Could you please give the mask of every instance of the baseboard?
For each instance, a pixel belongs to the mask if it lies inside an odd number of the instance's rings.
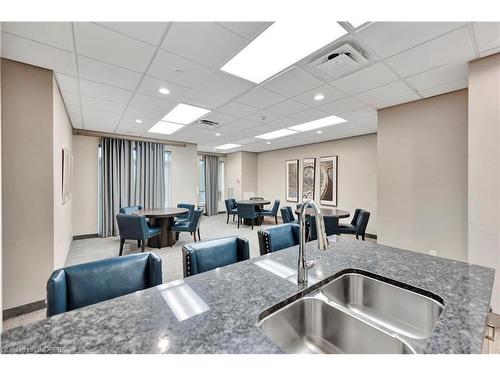
[[[97,238],[100,236],[97,233],[95,234],[91,234],[79,235],[73,236],[73,240],[77,240],[93,238]]]
[[[15,317],[46,308],[46,302],[47,301],[43,300],[38,301],[23,305],[8,309],[2,311],[2,320],[7,320]]]
[[[377,235],[375,234],[373,234],[365,233],[365,237],[371,238],[373,239],[377,239]]]

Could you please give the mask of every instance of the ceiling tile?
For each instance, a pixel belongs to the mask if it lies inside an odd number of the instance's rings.
[[[468,62],[462,62],[457,64],[449,64],[418,74],[412,76],[405,79],[408,82],[417,90],[425,90],[434,87],[439,86],[468,78]]]
[[[450,22],[374,22],[357,32],[356,35],[369,44],[376,52],[380,57],[385,58],[430,40],[438,36],[464,25],[464,23]]]
[[[470,34],[468,28],[464,27],[412,49],[387,59],[386,62],[398,73],[404,77],[428,70],[444,64],[461,61],[467,61],[475,56]]]
[[[274,105],[268,108],[267,110],[277,113],[284,116],[288,116],[310,109],[310,107],[302,103],[292,99],[289,99]]]
[[[263,87],[288,97],[293,97],[315,88],[324,84],[324,82],[310,74],[294,66],[276,77],[265,83]]]
[[[80,78],[102,83],[130,90],[135,90],[141,79],[142,75],[139,73],[104,63],[88,58],[82,56],[78,56],[78,65]]]
[[[246,119],[240,119],[235,121],[228,125],[228,127],[235,129],[242,130],[246,130],[251,129],[259,125],[259,123],[258,122]]]
[[[152,96],[173,101],[182,101],[192,90],[186,87],[170,82],[157,78],[145,75],[143,79],[137,90],[139,92]],[[164,88],[169,89],[170,93],[166,95],[159,93],[159,88]]]
[[[329,113],[322,110],[320,109],[314,108],[309,110],[295,114],[295,115],[291,116],[292,119],[302,122],[306,122],[311,121],[329,116]]]
[[[135,121],[137,118],[129,116],[124,116],[120,121],[116,130],[116,133],[125,133],[139,135],[143,133],[156,124],[156,120],[146,119],[142,119],[143,123],[138,125]]]
[[[166,22],[100,22],[100,24],[119,32],[125,34],[129,36],[147,43],[155,45],[159,45],[162,37],[167,27],[170,23]]]
[[[70,93],[66,92],[61,92],[64,102],[67,105],[79,106],[80,104],[80,96],[77,94]]]
[[[366,106],[361,108],[351,111],[342,112],[339,116],[349,121],[369,117],[376,119],[377,117],[377,113],[375,109],[371,106]]]
[[[319,107],[319,109],[330,114],[337,115],[343,112],[356,110],[365,107],[365,104],[354,98],[348,97],[347,98],[341,99],[337,101],[331,102]]]
[[[58,73],[55,74],[56,80],[61,91],[75,94],[79,94],[78,83],[78,82],[77,78],[70,76]]]
[[[83,108],[83,120],[84,118],[85,129],[90,130],[105,132],[114,132],[115,129],[121,116],[119,113],[116,113],[89,108]]]
[[[241,103],[235,102],[231,102],[217,109],[219,110],[220,112],[241,118],[242,117],[246,117],[253,113],[257,112],[258,110],[257,108],[246,105]]]
[[[186,98],[186,103],[206,108],[213,109],[227,102],[251,88],[255,85],[248,81],[222,71],[217,70],[212,73],[197,89]]]
[[[76,65],[73,53],[69,52],[53,47],[19,37],[9,34],[1,33],[2,45],[2,57],[53,70],[58,73],[61,73],[73,76],[77,75]]]
[[[256,87],[256,88],[236,99],[238,102],[252,106],[261,109],[263,109],[286,99],[286,98],[273,92],[260,87]]]
[[[283,117],[283,116],[274,112],[272,112],[268,110],[261,110],[251,115],[246,117],[246,118],[257,122],[261,124],[268,122],[277,120]]]
[[[332,82],[332,85],[350,94],[354,94],[363,91],[388,83],[396,80],[399,78],[393,72],[382,63],[377,63]]]
[[[387,99],[376,103],[376,104],[373,105],[378,109],[380,109],[397,105],[421,99],[421,98],[418,94],[414,93],[403,96]],[[371,119],[361,119],[357,121],[357,122],[361,124],[365,122],[369,123],[373,123],[373,121],[368,121]]]
[[[94,82],[81,79],[80,82],[80,89],[81,95],[100,99],[110,101],[127,104],[130,100],[134,92],[127,90]]]
[[[111,112],[121,114],[125,110],[126,106],[125,104],[108,101],[103,100],[99,99],[82,96],[81,99],[81,103],[84,113],[86,109],[95,109],[95,110]]]
[[[176,103],[171,101],[147,95],[136,93],[130,103],[130,105],[142,108],[154,110],[166,114],[175,107]]]
[[[2,22],[1,26],[1,30],[13,34],[55,47],[63,49],[67,51],[74,52],[73,35],[71,22]]]
[[[473,26],[476,38],[478,45],[480,51],[483,52],[494,49],[500,47],[500,22],[476,22]]]
[[[252,40],[261,33],[268,27],[273,23],[271,22],[217,22],[221,25],[248,40]]]
[[[314,107],[320,106],[328,102],[340,99],[346,96],[344,93],[330,85],[326,84],[327,85],[320,86],[309,91],[294,97],[294,99],[307,105]],[[314,97],[319,94],[323,94],[324,98],[323,100],[315,100]]]
[[[237,120],[237,118],[226,114],[214,111],[211,111],[210,113],[203,117],[201,118],[209,121],[216,122],[221,126],[226,125],[236,120]]]
[[[221,26],[213,22],[174,22],[170,28],[162,44],[161,48],[202,64],[215,68],[220,68],[227,61],[247,44],[246,40]]]
[[[75,29],[76,53],[89,57],[132,70],[143,73],[151,60],[156,50],[155,47],[131,38],[93,23],[85,22],[79,22],[74,24]]]
[[[135,119],[142,119],[142,120],[146,119],[155,120],[155,123],[156,122],[163,118],[165,114],[161,111],[153,110],[129,105],[126,110],[124,115],[127,116],[133,117]]]
[[[205,67],[176,55],[165,51],[159,50],[148,71],[148,75],[162,79],[192,88],[196,87],[204,81],[212,71],[212,69]]]
[[[418,93],[424,97],[429,97],[442,94],[445,93],[462,89],[468,87],[468,79],[466,79],[444,85],[421,91]]]
[[[370,90],[365,91],[356,95],[356,98],[362,101],[367,104],[371,105],[382,102],[387,100],[405,96],[408,95],[415,94],[415,92],[408,87],[405,83],[399,80]]]

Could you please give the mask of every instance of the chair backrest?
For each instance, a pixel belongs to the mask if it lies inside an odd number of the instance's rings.
[[[324,221],[326,234],[328,236],[332,235],[339,234],[338,230],[339,218],[335,216],[325,216],[323,217]],[[311,216],[310,219],[309,240],[316,240],[317,238],[316,223],[315,216]]]
[[[297,203],[296,206],[297,209],[301,209],[303,205],[303,203]]]
[[[195,209],[191,219],[189,222],[188,227],[189,231],[192,232],[196,231],[198,229],[204,209]]]
[[[289,207],[283,207],[279,210],[281,211],[281,216],[283,223],[290,223],[294,220],[290,217],[290,214],[288,208]]]
[[[135,212],[143,209],[143,206],[139,205],[136,206],[122,207],[119,212],[121,214],[125,214],[129,215]]]
[[[162,259],[152,253],[135,254],[110,258],[93,262],[81,264],[60,269],[53,272],[47,283],[47,317],[93,304],[114,298],[158,285],[162,284]]]
[[[237,236],[230,236],[206,241],[193,243],[183,246],[184,277],[193,275],[211,270],[241,261],[249,259],[249,242],[244,238]]]
[[[250,197],[250,200],[253,200],[251,201],[256,200],[262,200],[265,198],[261,197]]]
[[[120,238],[125,239],[129,239],[142,240],[148,238],[148,229],[145,217],[139,215],[135,215],[117,214],[116,218],[118,226]]]
[[[273,208],[271,210],[271,214],[275,216],[277,215],[280,204],[280,200],[276,199],[274,203]]]
[[[185,218],[186,218],[189,220],[192,218],[195,207],[195,205],[187,203],[180,203],[176,205],[179,208],[184,208],[189,210],[187,211],[189,212],[178,215],[178,217]]]
[[[355,226],[357,225],[358,218],[361,210],[362,209],[356,208],[351,221],[351,224]]]
[[[290,218],[291,222],[295,221],[295,216],[293,210],[290,206],[288,206],[286,207]]]
[[[231,199],[225,199],[225,203],[226,211],[229,213],[233,207],[232,208],[232,204]]]
[[[259,215],[258,214],[253,204],[243,203],[237,203],[238,216],[242,218],[245,218],[250,219],[255,218]]]
[[[359,235],[364,235],[366,230],[370,215],[370,212],[369,212],[365,210],[360,210],[359,214],[357,218],[357,221],[355,225],[356,229],[356,233]]]
[[[300,238],[300,228],[299,224],[289,223],[279,225],[263,230],[258,230],[259,247],[260,255],[262,255],[294,246],[299,244]]]

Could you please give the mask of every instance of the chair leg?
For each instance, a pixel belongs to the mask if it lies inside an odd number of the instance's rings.
[[[238,215],[238,230],[240,226],[240,218]]]
[[[229,218],[229,212],[227,215],[227,219],[226,224],[228,224]]]
[[[358,235],[356,233],[356,239],[359,239]]]
[[[160,232],[158,240],[158,249],[161,249],[162,237],[162,236],[161,232]]]
[[[140,247],[141,245],[141,240],[137,240],[137,244],[139,244],[136,246]]]
[[[198,235],[198,240],[201,241],[200,232],[200,230],[199,227],[197,231]]]
[[[365,241],[365,236],[363,233],[362,237],[362,241]]]
[[[275,217],[275,224],[278,225],[278,223],[277,214]]]
[[[175,232],[176,241],[178,241],[179,240],[180,232]]]
[[[144,252],[145,250],[145,242],[147,241],[143,240],[142,239],[141,248],[141,252]]]
[[[196,237],[196,231],[194,232],[193,233],[194,242],[197,242]]]
[[[233,222],[235,219],[235,215],[233,213]]]
[[[251,229],[253,230],[254,229],[254,225],[255,219],[252,219]]]
[[[120,239],[120,245],[119,256],[122,256],[124,243],[125,241],[125,239]]]

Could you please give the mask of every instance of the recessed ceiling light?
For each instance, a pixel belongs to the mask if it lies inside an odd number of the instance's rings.
[[[135,123],[139,124],[142,124],[144,122],[140,119],[136,119],[135,122]]]
[[[327,117],[316,120],[293,126],[288,129],[291,129],[297,131],[307,131],[311,130],[341,123],[346,122],[346,120],[336,116],[332,115]]]
[[[324,99],[324,95],[322,94],[318,94],[314,96],[314,100],[319,101],[323,100]]]
[[[213,149],[220,150],[225,150],[234,148],[242,146],[240,144],[236,144],[228,143],[229,144],[225,144],[218,146],[217,146]]]
[[[256,136],[255,137],[257,138],[269,140],[267,139],[273,139],[290,135],[298,133],[296,131],[288,129],[281,129],[272,132],[266,133]]]
[[[186,125],[194,121],[210,112],[210,110],[203,108],[180,103],[163,118],[162,121],[172,122]]]
[[[316,131],[317,134],[321,134],[324,132],[321,130]]]
[[[316,20],[315,22],[301,24],[294,21],[278,21],[274,23],[223,66],[221,70],[257,83],[261,82],[272,76],[305,57],[346,34],[345,29],[336,22],[327,21],[323,22]]]
[[[215,133],[215,136],[220,136],[222,134],[220,133]]]
[[[267,141],[269,142],[266,142],[267,145],[271,144],[271,142]]]
[[[171,92],[166,88],[161,88],[157,91],[159,91],[159,93],[166,95],[167,95]]]
[[[185,125],[180,124],[176,123],[161,121],[157,123],[151,128],[147,131],[151,133],[166,134],[168,135],[173,133],[184,127]]]

